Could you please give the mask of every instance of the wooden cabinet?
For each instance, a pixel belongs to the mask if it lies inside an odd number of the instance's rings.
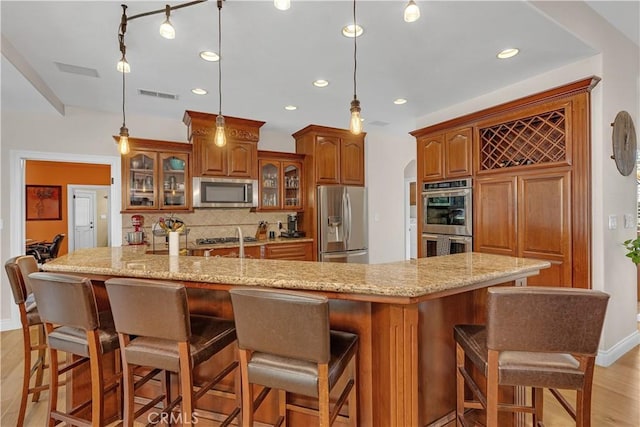
[[[131,150],[128,154],[122,156],[122,212],[179,211],[191,210],[191,186],[190,163],[191,144],[133,138],[130,138]]]
[[[294,242],[290,243],[268,244],[265,247],[265,258],[268,259],[295,260],[302,261],[313,261],[313,255],[312,242]]]
[[[224,147],[219,147],[214,144],[215,126],[216,115],[186,110],[182,121],[188,126],[188,136],[193,145],[194,164],[193,169],[194,176],[210,176],[258,179],[257,145],[259,138],[259,129],[265,122],[225,116],[225,123],[227,143]]]
[[[300,211],[304,208],[303,197],[303,178],[302,173],[304,156],[295,154],[276,152],[258,151],[259,177],[259,203],[258,210],[264,211],[275,210]]]
[[[335,184],[364,186],[365,181],[364,146],[364,134],[355,136],[347,130],[310,125],[294,134],[296,141],[296,152],[308,155],[312,162],[314,174],[313,181],[314,185]]]
[[[419,174],[423,181],[437,181],[443,179],[472,176],[472,128],[468,127],[446,132],[428,135],[423,135],[418,131],[411,133],[417,137]]]
[[[475,208],[476,212],[474,228],[474,251],[530,258],[543,259],[551,262],[551,268],[542,270],[539,275],[529,278],[529,285],[572,286],[572,219],[570,201],[570,173],[566,171],[552,171],[528,174],[482,178],[476,180],[475,195],[476,199]]]

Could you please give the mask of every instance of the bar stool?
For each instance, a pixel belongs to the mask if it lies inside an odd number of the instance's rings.
[[[187,295],[185,287],[176,283],[146,280],[118,278],[110,279],[105,282],[122,350],[121,354],[124,371],[124,394],[125,398],[124,425],[131,427],[135,419],[165,398],[160,396],[134,412],[134,401],[133,368],[139,365],[179,373],[181,396],[171,402],[166,401],[162,414],[157,414],[158,418],[169,413],[181,402],[182,406],[181,419],[183,425],[197,422],[195,407],[196,401],[237,368],[238,364],[235,360],[222,369],[215,377],[200,387],[194,386],[193,369],[236,341],[235,327],[232,321],[209,316],[189,314]],[[226,426],[240,414],[239,393],[227,393],[226,397],[235,399],[238,404],[220,426]]]
[[[39,401],[40,393],[49,388],[48,384],[43,385],[43,379],[44,369],[48,367],[45,362],[46,352],[46,343],[44,329],[28,279],[28,274],[38,271],[37,262],[33,256],[19,256],[6,260],[5,269],[8,277],[14,300],[19,310],[21,326],[22,326],[24,363],[23,382],[17,425],[22,427],[25,418],[28,395],[33,393],[32,402]],[[32,328],[37,328],[37,344],[31,344],[31,332]],[[32,351],[38,351],[37,359],[32,363]],[[30,387],[31,378],[35,372],[35,379],[34,386]]]
[[[271,389],[279,389],[279,417],[275,425],[286,424],[288,410],[308,413],[312,410],[287,403],[287,392],[318,398],[319,411],[311,411],[318,414],[320,427],[328,427],[333,423],[344,403],[349,400],[348,419],[350,426],[357,426],[356,359],[358,344],[358,336],[351,333],[329,330],[329,306],[327,298],[310,295],[306,293],[255,288],[232,288],[230,291],[237,331],[242,381],[243,411],[242,418],[244,427],[252,426],[254,413]],[[350,376],[331,411],[329,394],[346,371],[351,372]],[[254,402],[252,384],[262,384],[263,388]]]
[[[56,273],[35,272],[29,275],[39,312],[45,327],[50,357],[50,385],[48,419],[48,425],[52,427],[60,421],[76,426],[104,426],[106,422],[104,418],[104,398],[107,393],[115,390],[120,383],[120,376],[118,372],[107,380],[103,376],[103,356],[118,349],[118,341],[109,312],[98,312],[91,281],[86,278]],[[59,376],[84,364],[89,361],[91,381],[91,398],[65,413],[57,409]],[[58,363],[58,350],[81,357],[61,368]],[[78,412],[91,406],[91,422],[78,417]]]
[[[609,296],[600,291],[569,288],[535,287],[497,287],[488,289],[487,316],[487,327],[480,325],[458,325],[454,327],[454,337],[456,342],[457,378],[457,426],[465,425],[464,414],[465,408],[486,409],[486,426],[498,427],[498,410],[531,413],[533,418],[533,426],[543,425],[543,389],[547,387],[580,427],[590,427],[591,395],[594,365]],[[532,392],[531,405],[503,404],[498,402],[498,385],[531,387]],[[465,358],[471,361],[486,378],[487,385],[486,394],[482,392],[465,366]],[[577,390],[576,409],[559,393],[557,389]],[[476,399],[470,401],[465,399],[465,382],[469,387]]]

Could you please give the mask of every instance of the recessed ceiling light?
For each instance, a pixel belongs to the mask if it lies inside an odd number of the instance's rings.
[[[198,95],[204,95],[208,93],[207,90],[200,88],[195,88],[191,90],[192,93]]]
[[[363,34],[364,28],[357,24],[350,24],[342,28],[342,32],[343,36],[351,38],[355,37],[359,37]]]
[[[329,83],[327,80],[319,79],[313,82],[313,84],[314,86],[319,87],[325,87],[329,85]]]
[[[503,50],[497,54],[497,58],[502,59],[507,59],[512,57],[518,54],[519,53],[519,49],[515,48],[508,48]]]
[[[408,101],[406,99],[402,98],[398,98],[393,101],[395,103],[393,104],[400,105],[404,104]]]
[[[297,107],[293,105],[288,105],[284,107],[286,109],[284,110],[292,111],[297,110]]]
[[[208,51],[201,51],[199,55],[203,60],[211,62],[215,62],[219,60],[220,58],[218,54],[214,52]]]

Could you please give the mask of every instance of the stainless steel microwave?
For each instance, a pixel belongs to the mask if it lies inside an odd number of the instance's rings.
[[[226,207],[230,208],[251,207],[256,207],[258,198],[258,184],[257,180],[245,179],[223,178],[193,177],[193,206],[196,208],[217,208]]]

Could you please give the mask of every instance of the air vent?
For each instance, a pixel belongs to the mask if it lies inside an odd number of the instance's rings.
[[[179,96],[174,94],[165,93],[140,89],[138,89],[139,96],[140,95],[154,97],[163,99],[178,100]]]
[[[54,62],[58,69],[63,72],[91,77],[98,78],[99,75],[96,69],[67,64],[56,62]]]
[[[371,125],[375,126],[379,126],[381,127],[389,125],[389,123],[388,122],[380,121],[376,120],[369,123]]]

